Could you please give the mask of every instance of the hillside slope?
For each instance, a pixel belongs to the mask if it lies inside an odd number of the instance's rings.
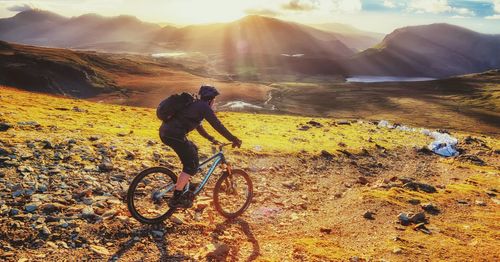
[[[446,24],[432,24],[428,25],[407,27],[398,29],[388,35],[384,39],[377,47],[369,49],[357,55],[347,64],[351,74],[364,75],[414,76],[444,77],[469,73],[475,73],[500,68],[500,35],[490,35],[482,34],[457,26]]]
[[[419,149],[430,142],[429,138],[420,133],[378,127],[371,122],[357,121],[344,122],[334,119],[235,113],[220,113],[221,120],[244,142],[242,149],[227,151],[228,160],[249,172],[254,183],[255,201],[239,220],[225,222],[211,207],[211,187],[197,199],[196,208],[176,213],[176,219],[157,227],[141,226],[129,216],[123,198],[130,182],[136,172],[149,166],[164,165],[178,169],[180,163],[169,149],[161,144],[157,136],[158,123],[152,109],[109,105],[36,94],[0,86],[0,244],[0,258],[7,261],[34,260],[89,259],[95,261],[116,261],[159,260],[166,261],[199,260],[318,261],[375,260],[405,261],[431,260],[498,260],[500,201],[497,196],[500,185],[499,168],[500,140],[478,134],[452,133],[460,140],[461,157],[446,159]],[[398,222],[400,212],[419,214],[421,224],[403,225]],[[192,138],[200,147],[202,156],[209,155],[208,144],[196,134]],[[106,158],[111,162],[100,168]]]
[[[0,84],[14,86],[29,90],[50,93],[64,94],[79,97],[89,97],[102,92],[109,92],[118,90],[115,83],[111,78],[110,75],[102,66],[110,64],[109,60],[96,55],[85,54],[63,49],[51,49],[28,46],[14,45],[0,41]]]
[[[184,65],[168,59],[157,59],[148,56],[100,53],[52,48],[46,48],[13,44],[0,41],[0,85],[7,85],[27,90],[82,98],[86,98],[122,104],[129,104],[140,106],[155,107],[165,96],[182,91],[196,93],[200,85],[207,82],[217,85],[223,93],[221,101],[229,100],[244,94],[248,102],[266,101],[268,87],[258,84],[234,81],[228,82],[221,76],[208,73],[203,61],[189,62]]]

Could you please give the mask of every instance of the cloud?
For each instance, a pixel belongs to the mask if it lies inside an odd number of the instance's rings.
[[[412,0],[408,5],[407,9],[410,11],[413,11],[417,13],[430,13],[434,14],[447,13],[451,13],[455,14],[452,18],[464,18],[474,16],[477,14],[475,12],[467,8],[461,7],[454,7],[449,4],[447,0]]]
[[[301,1],[299,0],[291,0],[291,1],[287,3],[282,5],[281,7],[286,10],[297,11],[310,11],[317,8],[313,5],[308,3],[301,3]]]
[[[409,3],[408,8],[410,11],[414,11],[418,13],[431,13],[438,14],[438,13],[451,12],[453,8],[449,5],[447,0],[413,0]]]
[[[395,5],[394,1],[390,0],[384,0],[383,4],[385,7],[392,8],[396,8],[396,3]]]
[[[275,17],[279,15],[280,15],[280,13],[271,9],[264,9],[266,8],[258,9],[253,9],[252,8],[244,10],[245,13],[249,15],[260,15],[264,16]]]
[[[348,13],[352,13],[361,11],[362,7],[362,5],[361,0],[333,0],[333,11],[335,12]]]
[[[496,13],[500,13],[500,0],[495,0],[493,1],[494,9],[494,10]]]
[[[7,7],[8,12],[9,11],[16,12],[21,12],[31,10],[35,9],[33,8],[35,7],[29,4],[21,4],[19,5],[15,5]]]
[[[494,20],[500,20],[500,14],[494,14],[496,15],[486,16],[485,19]]]
[[[466,8],[457,8],[453,7],[452,10],[452,12],[456,13],[461,16],[473,16],[475,15],[475,11],[474,13],[473,11]]]

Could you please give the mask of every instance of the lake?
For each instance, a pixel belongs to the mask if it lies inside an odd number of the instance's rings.
[[[406,77],[386,76],[352,76],[354,77],[350,77],[346,78],[347,82],[358,83],[368,83],[387,82],[412,82],[425,81],[436,80],[435,78],[421,77]]]
[[[156,58],[165,57],[176,57],[186,55],[186,53],[184,52],[171,52],[167,53],[160,53],[152,54],[151,56]]]

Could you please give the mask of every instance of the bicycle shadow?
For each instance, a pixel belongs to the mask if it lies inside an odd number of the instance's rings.
[[[260,255],[260,246],[251,229],[249,223],[244,220],[240,218],[238,218],[231,220],[226,220],[216,225],[216,226],[212,234],[212,244],[216,245],[221,242],[218,238],[219,235],[224,235],[224,232],[228,230],[232,227],[239,227],[246,237],[248,242],[250,242],[252,246],[252,251],[250,255],[243,261],[253,261],[257,259]],[[223,261],[227,260],[230,252],[229,250],[220,250],[218,253],[217,250],[208,255],[209,260],[214,259],[218,261]],[[236,255],[239,254],[240,246],[235,246],[233,241],[230,246],[233,248],[232,253]]]
[[[156,245],[160,254],[160,257],[158,261],[183,261],[187,258],[181,254],[173,255],[169,255],[168,250],[168,242],[166,237],[170,228],[166,227],[162,222],[162,224],[149,226],[143,226],[142,228],[135,230],[131,233],[131,238],[121,245],[119,249],[113,254],[109,257],[108,262],[113,262],[118,261],[139,242],[140,242],[142,238],[146,238],[151,237],[151,241]]]

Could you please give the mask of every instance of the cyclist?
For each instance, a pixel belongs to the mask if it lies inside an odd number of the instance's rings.
[[[219,93],[214,86],[202,85],[199,90],[199,99],[196,100],[180,112],[176,113],[171,119],[163,122],[160,128],[160,137],[163,143],[171,147],[176,153],[184,166],[178,178],[173,196],[168,203],[171,208],[188,208],[192,206],[193,202],[192,196],[189,191],[185,191],[189,194],[183,193],[184,189],[191,177],[197,173],[199,164],[198,151],[197,146],[185,137],[188,133],[195,129],[205,138],[214,143],[218,143],[213,136],[209,135],[201,124],[205,118],[214,129],[231,142],[233,147],[241,147],[242,141],[230,133],[219,120],[213,110],[214,100]]]

